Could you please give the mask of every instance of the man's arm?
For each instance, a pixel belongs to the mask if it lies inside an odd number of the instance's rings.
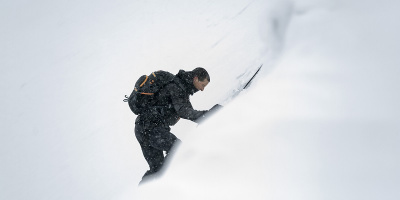
[[[185,95],[183,91],[175,85],[170,84],[172,85],[169,85],[168,91],[170,91],[172,102],[172,104],[179,117],[193,121],[195,121],[199,118],[203,116],[207,111],[202,111],[194,110],[189,100]]]

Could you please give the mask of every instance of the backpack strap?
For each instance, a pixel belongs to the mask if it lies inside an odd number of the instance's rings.
[[[148,79],[148,78],[147,74],[145,80],[141,83],[140,87],[141,87],[145,84]]]
[[[146,93],[143,92],[139,94],[148,95],[154,95],[154,93]]]

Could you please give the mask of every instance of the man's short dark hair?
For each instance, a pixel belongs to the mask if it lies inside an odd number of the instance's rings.
[[[204,81],[206,78],[209,83],[210,81],[210,77],[208,73],[204,68],[198,67],[196,68],[192,71],[195,78],[197,76],[200,81]]]

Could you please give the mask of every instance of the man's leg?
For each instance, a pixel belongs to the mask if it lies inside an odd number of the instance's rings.
[[[156,127],[150,131],[149,137],[149,141],[152,147],[154,147],[160,150],[166,151],[167,153],[171,151],[176,143],[179,143],[180,141],[175,135],[170,132],[170,128],[168,127]]]
[[[160,171],[165,162],[163,151],[166,151],[169,158],[173,150],[175,149],[176,143],[179,143],[180,141],[176,136],[169,132],[170,131],[169,127],[165,128],[166,127],[156,127],[151,130],[145,131],[142,126],[136,124],[135,129],[135,134],[138,141],[141,146],[143,154],[150,168],[143,176],[142,181],[143,182],[145,178],[148,179],[153,175]]]
[[[142,181],[139,183],[141,184],[147,181],[154,179],[159,174],[156,172],[159,172],[164,163],[164,158],[163,151],[157,149],[147,144],[141,144],[142,151],[145,158],[150,168],[144,175],[143,174]]]
[[[178,143],[180,143],[180,141],[174,134],[170,133],[170,128],[168,127],[155,127],[149,132],[148,137],[147,137],[151,147],[163,151],[161,152],[166,151],[166,156],[162,163],[161,162],[158,169],[157,167],[157,171],[161,170],[161,167],[163,167],[168,159],[169,160]]]
[[[138,141],[141,147],[143,155],[148,164],[150,169],[146,172],[142,178],[142,181],[147,177],[153,174],[154,174],[160,170],[162,165],[164,162],[164,158],[163,151],[154,147],[150,144],[148,136],[150,132],[146,132],[144,128],[139,124],[135,124],[135,134]]]

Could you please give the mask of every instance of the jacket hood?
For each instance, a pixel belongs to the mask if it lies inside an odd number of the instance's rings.
[[[193,83],[193,79],[194,77],[193,73],[189,71],[190,72],[183,71],[185,70],[180,70],[176,76],[176,77],[180,79],[181,82],[185,88],[186,92],[187,92],[191,95],[192,95],[198,91],[198,89],[196,89]]]

